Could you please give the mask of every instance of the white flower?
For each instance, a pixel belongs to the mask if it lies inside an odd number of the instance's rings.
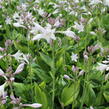
[[[28,6],[27,4],[23,3],[21,5],[17,6],[18,11],[26,11]]]
[[[52,13],[55,14],[59,13],[59,9],[57,9]]]
[[[82,23],[79,24],[76,22],[73,23],[76,24],[72,27],[78,30],[78,34],[79,33],[84,31],[84,27]]]
[[[40,0],[35,0],[35,3],[40,3],[41,0],[39,1]]]
[[[13,15],[13,19],[15,20],[15,23],[13,23],[13,26],[17,27],[21,27],[26,28],[23,24],[24,24],[23,19],[22,20],[21,15],[20,17],[18,13],[16,13]]]
[[[71,57],[72,61],[73,61],[77,62],[78,56],[77,54],[72,53]]]
[[[103,1],[104,5],[109,6],[109,0],[105,0]]]
[[[1,68],[0,71],[0,76],[4,75],[4,72]]]
[[[90,108],[90,109],[94,109],[91,105]]]
[[[72,15],[73,15],[77,16],[78,14],[76,11],[72,10],[72,12],[71,10],[69,14]]]
[[[108,72],[105,76],[105,80],[108,80],[109,78],[109,74]]]
[[[17,68],[15,72],[14,73],[14,74],[18,74],[23,71],[25,63],[21,63]]]
[[[20,17],[18,13],[14,13],[13,18],[15,20],[16,20]]]
[[[21,53],[19,49],[14,55],[10,55],[13,57],[19,62],[27,62],[29,64],[28,58],[29,54],[23,54],[22,51]]]
[[[88,22],[88,24],[91,24],[93,22],[93,18],[90,18]]]
[[[33,108],[37,108],[42,107],[42,104],[36,103],[32,103],[34,104],[21,104],[21,106],[28,106]]]
[[[100,0],[90,0],[90,5],[95,5],[101,3],[103,2]]]
[[[0,59],[1,59],[5,56],[0,55]]]
[[[0,86],[0,97],[4,95],[5,92],[4,91],[5,85],[6,87],[6,81],[4,84]]]
[[[1,68],[0,71],[0,76],[4,77],[7,81],[7,77],[6,77],[4,72]]]
[[[64,75],[65,80],[66,79],[71,80],[71,79],[68,75]]]
[[[106,60],[101,62],[105,63],[103,64],[109,64],[109,61]]]
[[[19,61],[20,57],[23,55],[22,51],[21,53],[19,49],[14,55],[12,55],[15,59]]]
[[[49,42],[50,44],[51,40],[56,40],[55,33],[55,29],[51,29],[51,25],[49,24],[44,28],[41,26],[37,24],[36,26],[35,24],[36,32],[39,31],[40,33],[35,35],[32,40],[35,41],[33,40],[38,40],[43,39],[47,40],[48,44]]]
[[[79,0],[74,0],[75,3],[79,3]]]
[[[58,27],[62,24],[58,21],[60,20],[57,20],[54,25],[56,27]]]
[[[0,51],[4,51],[5,49],[1,47],[0,46]]]
[[[5,21],[6,23],[7,24],[11,24],[12,20],[10,17],[7,17]]]
[[[44,10],[40,8],[37,10],[39,15],[42,16],[45,14]]]
[[[84,70],[82,70],[79,72],[79,76],[85,75],[83,74],[85,73]]]
[[[97,70],[102,71],[109,70],[109,65],[104,64],[100,63],[98,63],[98,66],[96,68]]]
[[[2,28],[2,25],[0,25],[0,28]]]
[[[74,39],[76,38],[76,34],[72,31],[69,29],[65,30],[67,31],[59,32],[64,34],[65,34],[65,35]]]
[[[57,33],[65,34],[65,35],[74,39],[75,40],[79,40],[80,39],[79,36],[77,36],[74,32],[69,29],[71,28],[69,28],[65,31],[57,31]]]
[[[96,33],[92,31],[89,33],[92,35],[96,35]]]
[[[27,28],[21,24],[19,23],[21,22],[16,22],[18,23],[13,23],[13,26],[18,27],[20,27]]]

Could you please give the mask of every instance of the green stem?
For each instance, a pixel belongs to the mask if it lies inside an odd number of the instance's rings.
[[[62,109],[64,109],[64,105],[62,103],[61,105]]]
[[[32,71],[31,61],[30,59],[29,64],[30,74],[31,76],[33,72]],[[33,88],[31,88],[31,99],[33,103]],[[30,48],[30,44],[28,39],[28,54],[30,53],[30,49],[29,48]],[[31,86],[33,86],[33,82],[31,77],[30,82]],[[29,32],[28,30],[27,34],[27,36]]]
[[[54,104],[55,92],[55,78],[53,76],[53,87],[52,100],[52,109],[54,109]]]
[[[52,98],[52,109],[54,109],[54,105],[55,93],[55,55],[54,48],[54,44],[53,42],[52,48],[52,52],[53,64],[52,71],[53,75],[52,79],[53,77],[53,86],[52,89],[53,87]]]

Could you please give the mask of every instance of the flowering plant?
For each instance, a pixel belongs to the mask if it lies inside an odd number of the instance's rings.
[[[32,109],[36,108],[41,109],[108,109],[109,107],[109,56],[109,0],[0,0],[0,109]]]

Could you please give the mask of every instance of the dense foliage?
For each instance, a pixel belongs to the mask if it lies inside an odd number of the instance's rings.
[[[35,108],[44,109],[109,109],[109,75],[108,70],[109,72],[109,0],[0,0],[0,109],[31,109]]]

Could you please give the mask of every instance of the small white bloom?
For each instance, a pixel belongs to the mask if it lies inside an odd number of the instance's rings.
[[[109,64],[109,61],[106,60],[101,62],[105,63],[103,64]]]
[[[28,5],[24,3],[20,4],[22,5],[17,6],[17,9],[20,11],[26,11],[27,9],[27,7]]]
[[[71,57],[72,61],[73,61],[77,62],[78,56],[77,54],[72,53]]]
[[[14,13],[13,18],[15,20],[16,20],[20,17],[18,13]]]
[[[74,32],[69,29],[65,30],[67,31],[61,32],[59,33],[64,33],[65,35],[74,39],[75,39],[76,35]]]
[[[18,74],[23,71],[25,63],[21,63],[17,68],[15,72],[14,73],[14,74]]]
[[[90,18],[87,24],[89,24],[93,22],[93,18]]]
[[[13,15],[13,19],[16,21],[13,23],[13,26],[17,27],[21,27],[26,28],[24,25],[24,20],[21,15],[20,17],[18,13],[16,13]],[[26,17],[26,16],[25,15],[25,17]]]
[[[5,85],[6,87],[6,81],[4,84],[0,86],[0,97],[4,95],[5,92],[4,91]]]
[[[69,30],[65,31],[66,36],[68,36],[74,38],[75,37],[75,33]]]
[[[91,105],[90,108],[90,109],[94,109]]]
[[[51,29],[51,25],[48,24],[45,28],[44,28],[37,24],[37,27],[36,25],[37,30],[36,31],[38,30],[40,33],[35,35],[32,40],[35,41],[33,40],[38,40],[43,39],[47,40],[48,44],[49,42],[50,44],[51,40],[56,40],[55,33],[55,29]]]
[[[68,75],[64,75],[65,80],[66,79],[71,80],[71,79]]]
[[[109,74],[108,72],[105,76],[105,80],[108,80],[109,78]]]
[[[109,0],[105,0],[103,1],[104,5],[109,6]]]
[[[59,13],[59,9],[57,9],[52,13],[55,14]]]
[[[103,2],[100,0],[90,0],[90,5],[95,5],[101,3]]]
[[[42,107],[42,104],[36,103],[32,103],[34,104],[21,104],[21,106],[28,106],[33,108],[37,108]]]
[[[92,31],[89,33],[92,35],[96,35],[96,33]]]
[[[2,28],[2,25],[0,25],[0,28]]]
[[[17,23],[13,23],[13,26],[18,27],[20,27],[27,28],[18,22]]]
[[[100,63],[98,63],[98,66],[96,68],[97,70],[102,71],[109,70],[109,65],[104,64]]]
[[[4,51],[4,48],[0,47],[0,51]]]
[[[44,10],[40,8],[40,9],[37,10],[39,15],[42,16],[45,14]]]
[[[74,3],[79,3],[79,0],[74,0]]]
[[[1,59],[5,56],[2,55],[0,55],[0,59]]]
[[[7,77],[6,77],[4,72],[1,68],[0,71],[0,76],[4,77],[7,81]]]
[[[0,76],[4,75],[4,72],[1,68],[0,71]]]
[[[39,0],[35,0],[35,3],[40,3],[40,1]]]
[[[61,23],[60,24],[59,20],[57,20],[54,25],[55,27],[59,27]]]
[[[85,73],[84,70],[82,70],[79,72],[79,76],[85,75],[83,74]]]
[[[76,22],[73,23],[76,24],[72,27],[78,30],[78,34],[79,33],[84,31],[84,27],[82,23],[79,24]]]
[[[72,10],[72,12],[71,10],[69,14],[72,15],[78,16],[78,13],[76,11]]]
[[[25,62],[29,64],[28,58],[29,54],[23,54],[19,49],[14,55],[10,55],[13,57],[19,62]]]
[[[7,17],[5,21],[6,23],[7,24],[11,24],[12,20],[10,17]]]
[[[14,55],[11,55],[17,60],[21,59],[19,58],[23,55],[22,51],[21,53],[19,49]]]

